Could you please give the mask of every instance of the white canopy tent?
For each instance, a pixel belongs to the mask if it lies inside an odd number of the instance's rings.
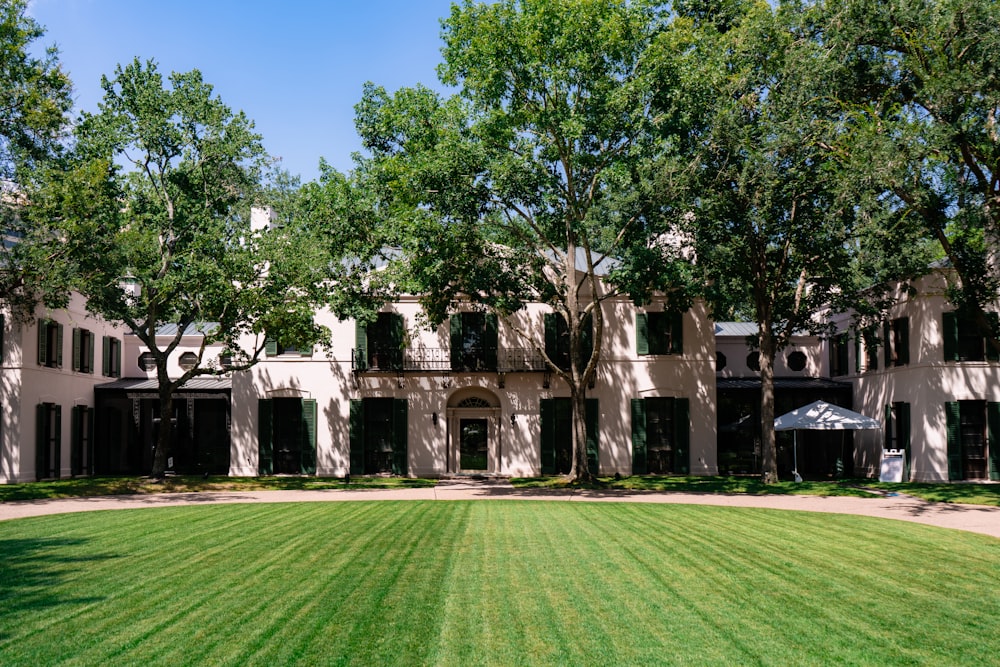
[[[795,432],[799,430],[865,430],[878,429],[882,426],[879,421],[856,412],[820,400],[791,411],[775,419],[774,426],[776,431],[791,430]],[[793,434],[794,469],[793,473],[797,483],[802,479],[797,470],[797,432]]]

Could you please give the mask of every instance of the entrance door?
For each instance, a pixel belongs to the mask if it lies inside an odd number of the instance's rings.
[[[459,468],[463,471],[483,471],[488,469],[488,423],[486,419],[460,419],[460,435]]]

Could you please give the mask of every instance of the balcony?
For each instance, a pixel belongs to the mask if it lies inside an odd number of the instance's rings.
[[[489,356],[482,349],[466,348],[453,364],[451,350],[447,348],[406,348],[381,350],[377,349],[362,350],[352,349],[352,373],[458,373],[495,372],[499,373],[524,372],[548,373],[548,369],[541,354],[533,348],[504,348],[497,350],[497,359],[495,368],[487,362]]]

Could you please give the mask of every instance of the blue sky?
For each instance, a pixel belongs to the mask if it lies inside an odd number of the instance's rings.
[[[437,87],[435,67],[440,60],[440,19],[448,15],[452,0],[285,0],[31,0],[30,13],[47,31],[41,42],[60,48],[60,59],[75,84],[76,111],[95,111],[101,96],[100,75],[112,75],[116,64],[129,62],[136,56],[157,61],[161,73],[199,69],[225,103],[235,110],[243,110],[255,123],[270,154],[282,157],[282,167],[308,181],[316,177],[321,156],[341,171],[351,168],[350,153],[361,148],[353,124],[353,106],[359,101],[363,83],[370,80],[391,90],[420,83]]]

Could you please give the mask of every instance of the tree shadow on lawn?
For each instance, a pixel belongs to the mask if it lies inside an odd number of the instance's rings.
[[[593,484],[568,484],[561,477],[519,478],[511,480],[516,489],[527,490],[572,490],[605,492],[609,495],[622,492],[635,493],[643,492],[709,494],[846,496],[853,497],[875,497],[879,494],[861,487],[855,480],[784,482],[765,484],[756,476],[704,477],[692,477],[649,475],[638,475],[618,478],[600,478]]]
[[[2,629],[12,627],[11,618],[27,613],[31,613],[62,605],[79,605],[101,600],[94,597],[68,597],[60,585],[69,573],[77,574],[91,562],[108,560],[119,556],[108,554],[79,556],[67,555],[66,550],[85,544],[87,540],[76,538],[41,538],[15,539],[0,539],[0,642],[9,639],[9,634]]]

